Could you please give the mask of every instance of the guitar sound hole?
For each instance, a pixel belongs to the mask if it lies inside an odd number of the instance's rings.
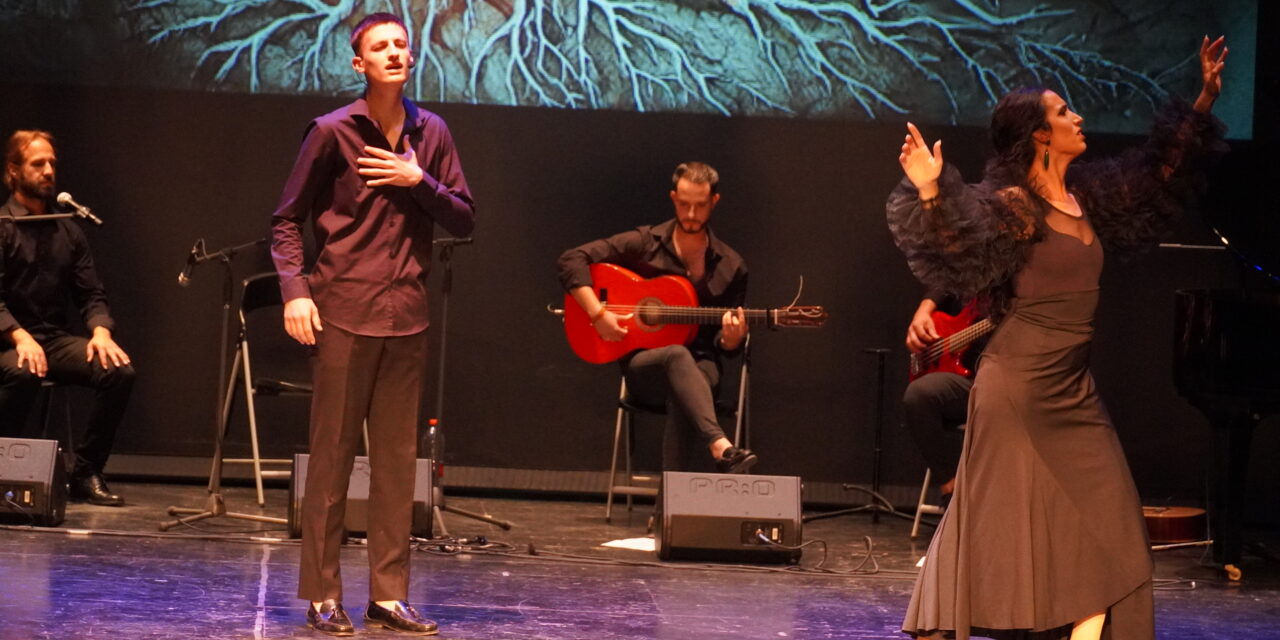
[[[662,315],[663,306],[661,302],[651,298],[642,300],[637,304],[636,313],[636,318],[640,324],[646,327],[655,327],[662,324],[663,320]]]

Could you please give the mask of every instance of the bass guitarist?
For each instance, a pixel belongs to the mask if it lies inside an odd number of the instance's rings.
[[[690,345],[676,345],[633,351],[619,360],[630,396],[640,403],[667,407],[662,459],[663,470],[697,470],[705,465],[696,460],[691,442],[705,446],[718,472],[747,473],[758,459],[750,450],[734,446],[717,422],[714,400],[722,370],[721,356],[738,352],[744,345],[748,331],[743,309],[747,283],[747,267],[741,256],[712,233],[707,223],[719,200],[717,170],[701,162],[685,162],[676,167],[669,196],[674,208],[675,218],[656,226],[642,226],[565,251],[558,260],[558,274],[562,285],[584,311],[603,341],[621,341],[634,326],[634,313],[616,314],[607,308],[593,288],[589,265],[602,262],[620,265],[646,279],[670,274],[685,277],[693,286],[701,305],[732,308],[722,316],[720,325],[704,325]]]
[[[964,433],[962,428],[967,416],[968,403],[978,356],[985,344],[985,339],[972,343],[956,358],[939,357],[929,358],[930,348],[943,346],[938,343],[964,327],[948,326],[946,330],[940,329],[938,320],[955,316],[977,320],[972,308],[966,307],[953,297],[931,292],[922,299],[908,327],[905,342],[922,371],[908,383],[903,398],[903,421],[930,470],[933,481],[938,484],[944,505],[949,501],[963,444]],[[956,355],[948,349],[948,355]]]

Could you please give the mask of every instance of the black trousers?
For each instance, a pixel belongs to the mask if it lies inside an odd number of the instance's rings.
[[[366,419],[368,424],[370,476],[367,534],[370,575],[370,601],[407,600],[413,495],[416,469],[416,429],[426,364],[427,335],[425,331],[409,336],[380,338],[351,334],[329,323],[317,336],[317,344],[312,351],[313,389],[310,424],[310,455],[302,517],[301,567],[297,597],[312,601],[341,600],[343,595],[339,556],[345,533],[344,525],[348,484]]]
[[[86,360],[88,339],[77,336],[61,336],[41,341],[48,365],[47,379],[58,383],[90,387],[96,391],[84,434],[76,446],[73,477],[81,477],[102,472],[108,459],[131,394],[135,373],[131,366],[116,367],[113,363],[104,368],[96,356],[92,362]],[[11,348],[0,353],[0,435],[15,437],[21,436],[40,389],[41,380],[27,369],[17,367],[17,350]]]
[[[973,385],[972,380],[958,374],[939,372],[924,375],[909,384],[903,396],[903,421],[930,469],[934,483],[942,484],[955,477],[959,458],[962,452],[964,433],[961,428],[967,418],[969,393]]]
[[[635,352],[620,361],[629,394],[640,404],[665,406],[666,414],[662,460],[663,470],[680,471],[706,468],[711,457],[705,452],[707,446],[725,435],[717,419],[714,400],[720,378],[720,369],[714,361],[695,359],[689,349],[681,344]],[[699,458],[696,452],[699,447],[704,451]]]

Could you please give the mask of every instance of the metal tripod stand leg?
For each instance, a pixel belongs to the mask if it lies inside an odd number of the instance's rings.
[[[509,530],[513,527],[513,523],[488,516],[468,511],[447,505],[436,507],[438,509],[498,526],[504,530]]]
[[[450,537],[442,512],[449,512],[497,526],[505,530],[509,530],[514,526],[512,522],[446,505],[442,488],[438,486],[433,486],[432,515],[433,521],[439,532],[438,537]]]
[[[189,524],[213,517],[223,517],[275,524],[286,524],[287,520],[280,518],[232,512],[227,512],[221,493],[212,493],[208,496],[204,509],[168,507],[167,513],[171,516],[188,515],[159,525],[160,531],[166,531],[177,526]]]

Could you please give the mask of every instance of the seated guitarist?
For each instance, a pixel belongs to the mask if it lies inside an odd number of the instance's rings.
[[[740,255],[711,233],[707,223],[721,196],[717,193],[718,173],[710,165],[688,161],[675,168],[670,195],[676,218],[655,226],[644,226],[565,251],[557,261],[561,284],[592,320],[592,325],[604,341],[619,341],[627,334],[632,314],[617,315],[604,307],[592,287],[589,265],[603,261],[629,269],[646,279],[670,274],[686,277],[695,288],[700,305],[735,308],[723,315],[720,326],[704,325],[690,346],[675,345],[632,352],[619,360],[630,394],[639,404],[666,405],[667,422],[663,438],[663,470],[691,470],[704,466],[694,459],[687,441],[695,440],[706,446],[718,472],[746,473],[758,459],[750,450],[738,448],[726,437],[717,420],[713,398],[721,376],[720,355],[736,352],[743,346],[748,330],[742,307],[746,294],[747,268]]]
[[[903,397],[903,421],[930,469],[933,482],[939,485],[944,504],[949,501],[963,444],[964,433],[961,428],[967,416],[969,394],[973,384],[971,377],[947,370],[937,370],[921,375],[908,384]],[[913,354],[921,354],[929,346],[942,338],[934,321],[934,313],[940,311],[949,315],[958,315],[964,305],[953,297],[930,291],[921,301],[907,329],[906,345]],[[971,345],[961,358],[961,365],[972,373],[985,341]]]

